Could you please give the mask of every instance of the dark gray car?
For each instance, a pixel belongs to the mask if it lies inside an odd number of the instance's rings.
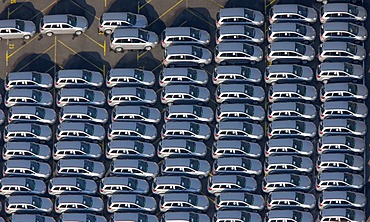
[[[165,111],[164,115],[164,119],[166,122],[169,121],[192,121],[203,122],[207,122],[209,123],[213,121],[213,111],[210,107],[194,105],[170,105]]]
[[[119,176],[121,177],[109,176],[111,177],[106,177],[101,180],[99,188],[100,188],[100,194],[105,195],[112,195],[120,193],[128,194],[132,193],[139,194],[147,194],[149,190],[149,185],[147,181],[143,179],[138,179],[134,177],[125,177]]]
[[[215,142],[214,143],[212,147],[212,157],[215,159],[222,157],[246,157],[259,158],[261,154],[261,148],[259,144],[257,143],[248,142],[243,140],[219,140]]]
[[[129,106],[125,105],[127,106],[115,106],[112,111],[111,118],[112,122],[118,122],[131,121],[149,123],[158,123],[161,119],[161,115],[160,111],[156,108],[144,106]]]
[[[308,191],[311,187],[312,182],[310,178],[307,176],[295,174],[270,174],[266,176],[265,176],[263,180],[262,188],[263,192],[268,193],[275,191],[288,191],[293,190],[304,191]]]
[[[148,142],[144,142],[136,140],[113,140],[109,142],[108,141],[106,148],[106,158],[110,159],[121,158],[150,158],[154,157],[155,152],[155,148],[153,144]]]
[[[200,69],[196,69],[188,67],[183,67],[185,68],[178,67],[180,68],[164,68],[160,73],[158,78],[159,84],[162,87],[166,86],[170,84],[191,84],[206,85],[208,81],[208,75],[205,70]]]
[[[105,103],[105,96],[103,92],[102,91],[86,89],[68,88],[63,88],[58,92],[56,100],[57,101],[57,105],[58,107],[62,107],[66,105],[90,105],[103,106]]]
[[[257,84],[261,82],[262,76],[261,72],[259,69],[242,65],[228,65],[226,66],[218,66],[214,69],[213,78],[213,83],[217,85],[221,84],[222,83],[253,83]]]

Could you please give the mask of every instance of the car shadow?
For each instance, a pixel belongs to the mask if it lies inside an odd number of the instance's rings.
[[[148,21],[148,25],[146,29],[155,32],[159,36],[166,27],[165,23],[160,19],[158,14],[156,10],[154,9],[153,5],[149,4],[139,4],[139,14],[145,15]]]
[[[69,57],[67,61],[64,65],[64,69],[86,69],[92,71],[97,71],[103,74],[103,75],[107,73],[107,71],[109,71],[111,67],[109,63],[107,61],[103,60],[100,54],[96,52],[88,51],[83,51]]]
[[[138,4],[140,4],[136,1],[130,0],[117,0],[108,6],[108,8],[107,12],[127,12],[138,13]]]
[[[36,26],[37,27],[43,15],[42,12],[35,8],[33,4],[30,2],[23,2],[19,3],[11,4],[5,8],[4,9],[0,14],[0,19],[19,19],[32,21]]]
[[[18,58],[15,64],[16,64],[13,70],[14,72],[27,71],[36,71],[46,73],[48,73],[54,77],[54,72],[60,71],[61,67],[57,64],[56,64],[48,54],[27,54]]]

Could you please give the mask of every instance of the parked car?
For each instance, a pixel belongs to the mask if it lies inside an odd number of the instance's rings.
[[[135,68],[113,68],[115,69],[110,69],[106,75],[106,86],[110,88],[117,86],[153,86],[155,82],[155,77],[152,71]]]
[[[33,37],[36,32],[36,28],[35,24],[31,21],[16,19],[8,19],[4,20],[0,20],[0,40],[7,39],[19,39],[28,40]]]
[[[50,89],[53,85],[52,79],[51,75],[47,73],[43,73],[35,71],[26,71],[22,72],[11,72],[7,74],[4,82],[5,90],[8,91],[11,89],[16,88],[40,89]],[[0,37],[1,35],[1,27],[0,29]],[[0,21],[0,27],[1,25],[1,19]]]
[[[124,29],[116,29],[110,37],[110,48],[116,52],[122,52],[125,50],[144,50],[148,51],[155,47],[158,43],[158,37],[156,33],[142,29],[138,28],[126,28]]]
[[[88,22],[86,18],[82,16],[80,16],[69,14],[59,14],[55,15],[45,15],[41,18],[39,26],[39,29],[41,34],[45,34],[50,37],[54,35],[55,34],[73,34],[78,36],[85,32],[87,30],[88,26]]]
[[[168,27],[163,30],[161,36],[162,41],[161,43],[162,47],[166,48],[167,47],[171,45],[184,45],[188,44],[193,45],[203,45],[205,46],[209,44],[210,40],[210,36],[208,32],[204,30],[199,29],[192,27]]]
[[[216,26],[219,27],[222,25],[247,25],[262,26],[264,22],[264,15],[259,11],[254,10],[247,8],[222,8],[218,11],[216,15]]]
[[[197,66],[202,67],[211,63],[212,61],[212,55],[210,51],[208,49],[197,46],[189,45],[172,45],[168,47],[164,50],[164,54],[162,64],[166,67],[170,67],[172,68],[176,66]]]
[[[92,71],[84,69],[67,69],[65,70],[59,70],[55,75],[54,82],[54,86],[56,89],[60,89],[66,87],[91,87],[98,88],[102,86],[103,82],[103,77],[101,73],[100,72]]]
[[[116,29],[123,28],[130,28],[128,27],[137,28],[145,28],[148,24],[147,18],[143,15],[133,13],[129,12],[106,12],[101,15],[99,22],[99,27],[98,27],[100,32],[104,32],[104,34],[108,35],[115,31]]]
[[[316,22],[318,16],[316,11],[314,8],[305,6],[298,4],[276,4],[278,5],[274,5],[270,8],[269,15],[269,21],[272,25],[272,23],[281,22],[292,22],[311,23],[311,24]]]
[[[195,84],[205,86],[208,82],[208,75],[204,70],[200,69],[196,69],[188,67],[179,67],[177,68],[164,68],[160,73],[158,78],[160,87],[164,87],[171,84]]]
[[[352,4],[344,3],[334,3],[332,4],[327,4],[323,5],[320,9],[320,22],[323,23],[334,21],[359,22],[364,22],[367,18],[367,12],[365,8],[364,7]]]

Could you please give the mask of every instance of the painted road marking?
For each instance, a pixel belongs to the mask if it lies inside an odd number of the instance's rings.
[[[19,71],[23,70],[23,69],[33,62],[47,52],[54,47],[54,44],[52,45],[47,49],[41,53],[33,59],[18,70]]]
[[[169,12],[175,8],[177,6],[185,0],[180,0],[176,3],[163,13],[156,19],[147,26],[149,27],[164,16]]]

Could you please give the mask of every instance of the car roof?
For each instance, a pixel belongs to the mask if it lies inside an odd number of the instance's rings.
[[[0,180],[2,185],[25,185],[26,180],[30,179],[31,180],[35,180],[31,178],[21,177],[23,178],[19,177],[5,177]]]
[[[220,52],[239,52],[239,51],[243,52],[244,45],[249,46],[254,48],[254,46],[244,43],[240,42],[222,42],[217,45],[219,53]]]
[[[116,159],[111,163],[114,164],[114,167],[128,167],[137,168],[137,167],[139,163],[139,161],[148,162],[144,160],[128,159],[130,160]]]
[[[245,161],[252,163],[255,161],[246,158],[240,157],[223,157],[218,159],[217,160],[217,165],[220,166],[234,166],[239,165],[237,166],[242,166],[244,160]]]
[[[165,87],[164,88],[165,92],[168,93],[189,93],[190,89],[190,85],[169,85]],[[199,88],[200,87],[194,86],[191,87]]]
[[[326,4],[322,6],[322,9],[326,12],[346,12],[347,14],[348,10],[347,12],[348,6],[350,4],[344,3],[333,3],[329,4]]]
[[[245,124],[247,127],[252,126],[253,126],[253,124],[245,122],[236,121],[228,122],[223,121],[219,123],[219,127],[217,128],[224,130],[242,130]]]
[[[294,120],[280,120],[278,121],[273,121],[271,124],[271,128],[274,129],[292,129],[296,127],[296,123],[298,122],[302,122],[306,123],[304,121]]]
[[[190,163],[192,159],[190,158],[169,158],[165,159],[165,161],[166,167],[179,166],[179,167],[183,166],[187,167],[185,166],[190,166]],[[196,159],[193,160],[197,161]]]
[[[168,109],[170,113],[193,113],[193,109],[194,105],[170,105]]]
[[[247,93],[245,92],[246,90],[246,86],[249,87],[255,88],[257,86],[254,86],[246,84],[220,84],[219,87],[220,92],[236,92]]]
[[[320,66],[320,70],[324,71],[329,70],[343,70],[345,65],[345,64],[354,65],[349,63],[343,62],[324,62],[319,65]]]
[[[80,88],[64,88],[59,91],[61,96],[63,97],[67,97],[70,96],[68,97],[79,96],[84,96],[86,90],[92,91],[95,92],[97,91],[93,90]]]
[[[13,89],[12,89],[7,92],[9,97],[32,97],[32,92],[35,91],[39,92],[43,94],[48,92],[43,91],[34,89],[25,89],[15,88]]]
[[[324,104],[323,105],[325,110],[330,109],[343,109],[347,110],[349,105],[352,102],[346,101],[330,101],[328,102],[324,102]]]
[[[272,86],[273,92],[296,92],[298,84],[276,84]],[[304,86],[306,87],[306,85],[301,85]]]
[[[188,199],[189,195],[193,195],[199,197],[200,195],[195,194],[179,193],[166,193],[162,196],[165,202],[170,201],[181,201],[188,202]]]
[[[55,185],[76,185],[77,180],[82,179],[80,180],[85,180],[85,179],[73,177],[55,177],[51,179],[52,184]]]
[[[245,195],[250,195],[255,196],[256,194],[247,193],[241,192],[221,192],[218,197],[220,201],[244,201],[245,197]]]
[[[271,24],[271,30],[274,32],[284,32],[288,31],[295,32],[297,31],[297,24],[299,23],[289,22],[286,22],[282,23],[275,23]],[[301,24],[300,24],[298,25],[303,25]]]
[[[4,20],[0,20],[0,28],[14,28],[16,25],[16,19],[8,19]]]
[[[273,111],[280,111],[291,110],[295,111],[297,106],[295,105],[298,103],[292,102],[283,102],[281,103],[272,103],[270,106]],[[305,107],[307,105],[303,103],[302,103]]]
[[[293,174],[270,174],[266,176],[265,176],[264,180],[268,183],[281,182],[289,182],[291,181],[291,177]],[[300,177],[302,176],[298,175],[294,174],[296,176]]]
[[[174,184],[181,185],[182,177],[178,176],[160,176],[155,179],[155,182],[157,185],[162,184]],[[187,178],[186,176],[185,178]]]
[[[42,197],[30,195],[12,195],[8,197],[8,202],[11,203],[20,203],[31,204],[32,202],[33,197],[37,197],[43,199],[46,197]]]
[[[8,130],[8,132],[15,131],[21,131],[30,132],[32,128],[32,125],[39,126],[40,126],[42,129],[44,125],[29,123],[11,123],[6,126]]]
[[[328,154],[321,154],[320,156],[321,162],[344,162],[346,157],[346,154],[341,153],[337,153],[331,154],[332,153]]]
[[[67,21],[67,16],[70,14],[60,14],[56,15],[44,15],[43,19],[44,23],[44,24],[49,23],[66,23]]]
[[[269,194],[271,197],[271,199],[276,200],[294,200],[297,192],[291,191],[285,191],[283,192],[279,191],[275,191],[277,192],[272,192]]]
[[[141,89],[145,91],[149,90],[144,88],[138,87],[114,87],[111,89],[110,90],[113,96],[122,95],[136,95],[136,91],[137,89]]]
[[[274,13],[297,13],[298,10],[298,4],[277,4],[272,7]],[[300,6],[304,7],[306,6],[299,5]]]
[[[145,32],[147,31],[137,28],[126,28],[122,29],[117,29],[113,32],[113,36],[114,38],[129,37],[138,37],[139,35],[139,30],[141,31],[145,31]]]
[[[281,156],[270,156],[267,160],[267,161],[269,165],[274,164],[291,164],[293,160],[292,161],[293,157],[294,156],[289,155],[285,155]],[[302,157],[297,157],[300,158],[304,158]]]
[[[142,196],[140,197],[148,198],[148,197],[136,194],[114,194],[116,195],[112,195],[110,198],[112,202],[135,202],[137,196]]]
[[[62,203],[82,203],[83,199],[84,196],[87,196],[85,195],[70,195],[66,194],[68,195],[61,195],[58,197],[57,197],[59,200],[59,204]],[[97,197],[88,196],[88,197],[95,198]]]
[[[136,68],[114,68],[109,71],[109,76],[112,77],[123,77],[121,76],[130,77],[134,77],[135,73],[135,71],[147,71],[145,70],[144,70]]]
[[[347,119],[326,119],[322,121],[322,122],[323,127],[346,127],[348,122],[348,121],[352,121],[356,123],[356,125],[358,121]]]
[[[340,172],[324,172],[320,174],[319,174],[321,182],[322,181],[332,181],[336,180],[343,181],[344,179],[344,175],[345,177],[346,173]]]
[[[236,183],[237,178],[239,177],[245,178],[247,178],[243,176],[231,175],[216,175],[211,177],[213,185],[215,183]]]
[[[235,16],[240,17],[244,17],[245,15],[244,10],[247,8],[221,8],[219,11],[220,17],[231,17]],[[247,9],[250,10],[252,9]]]
[[[348,31],[348,27],[350,23],[346,22],[328,22],[323,24],[323,30],[326,31]],[[355,25],[354,23],[353,25]]]
[[[346,50],[347,48],[347,44],[351,44],[352,45],[351,43],[345,42],[339,42],[335,41],[337,42],[323,42],[322,44],[322,48],[323,52],[325,50]],[[357,45],[356,46],[357,48]]]
[[[84,166],[84,162],[88,160],[80,159],[62,159],[60,160],[59,160],[58,164],[62,167],[78,167],[83,168]],[[92,162],[94,162],[93,160]]]
[[[190,125],[191,123],[194,124],[198,125],[198,123],[192,122],[168,122],[166,123],[165,124],[166,130],[181,130],[181,129],[185,130],[189,130]]]
[[[240,34],[244,34],[245,26],[243,25],[224,25],[219,28],[219,31],[221,35],[226,34],[233,34],[231,35]],[[252,29],[254,29],[254,27],[248,26],[247,27],[247,28]]]
[[[192,27],[169,27],[164,30],[166,36],[189,36],[190,34],[190,30],[194,28]]]
[[[221,104],[220,107],[221,114],[223,112],[246,112],[247,108],[252,107],[254,107],[248,104]]]
[[[347,192],[349,191],[324,191],[322,194],[323,198],[326,199],[346,199],[347,195]]]
[[[188,54],[192,54],[192,47],[201,48],[199,47],[198,47],[190,45],[172,45],[170,46],[165,49],[167,53],[167,55],[176,54],[183,54],[181,55]]]
[[[9,81],[24,80],[32,80],[33,75],[34,71],[27,71],[25,72],[12,72],[8,73],[7,78]]]
[[[274,42],[270,44],[270,47],[271,51],[294,51],[295,49],[296,44],[300,44],[301,43],[293,42],[283,41],[285,42]],[[301,45],[303,45],[302,43]]]
[[[135,13],[128,12],[107,12],[103,13],[101,18],[102,18],[103,21],[116,20],[122,20],[126,21],[127,19],[127,17],[128,13],[134,14]]]
[[[121,185],[125,184],[124,185],[128,184],[128,181],[131,180],[141,180],[133,177],[105,177],[102,181],[103,184],[104,182],[104,185]]]
[[[60,126],[58,126],[61,131],[66,130],[77,130],[79,131],[84,130],[85,125],[90,125],[95,126],[95,124],[86,123],[80,122],[63,122],[58,125]]]
[[[219,66],[215,68],[215,72],[217,69],[217,74],[241,74],[242,67],[243,68],[249,69],[253,69],[253,68],[242,65],[226,65],[224,66]]]

